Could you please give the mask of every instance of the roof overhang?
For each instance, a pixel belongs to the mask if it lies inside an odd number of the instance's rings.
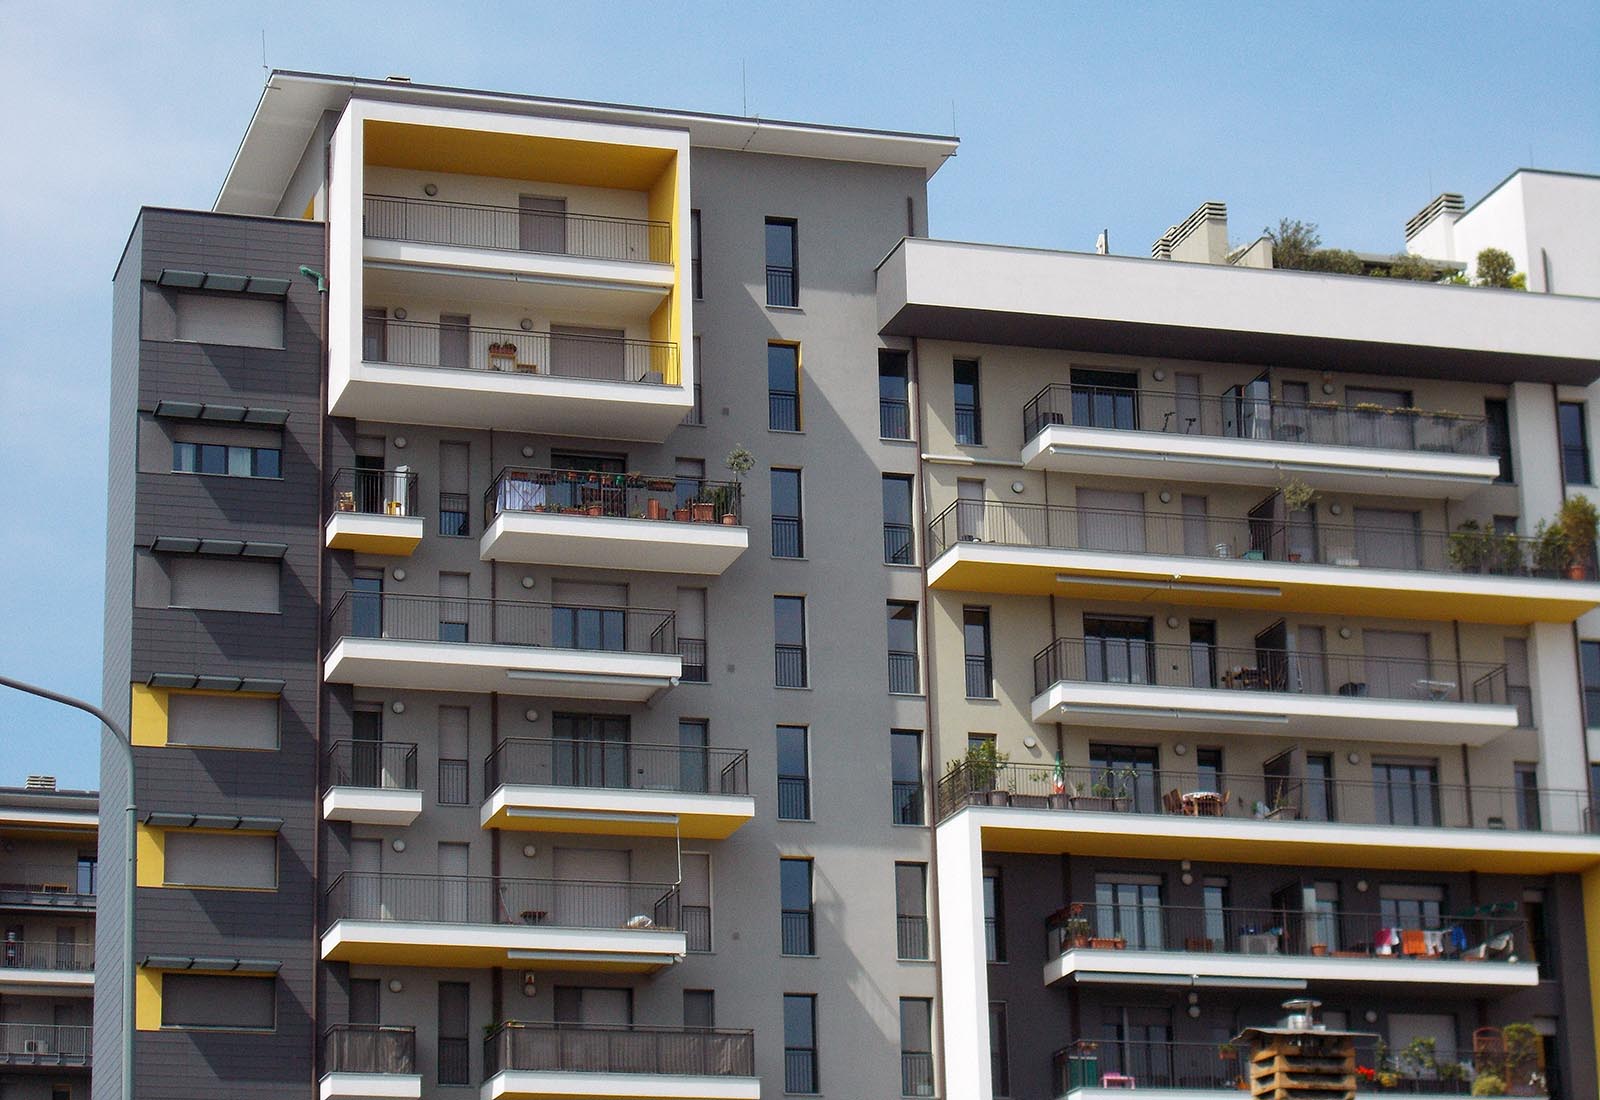
[[[879,330],[887,335],[979,344],[1052,348],[1158,357],[1345,370],[1495,383],[1523,380],[1586,386],[1600,377],[1600,300],[1307,272],[1267,270],[910,238],[902,241],[877,268]]]
[[[693,146],[861,163],[920,168],[929,178],[957,148],[956,137],[850,128],[483,91],[399,81],[273,70],[213,207],[219,212],[273,214],[316,126],[326,112],[341,112],[353,97],[686,131]]]

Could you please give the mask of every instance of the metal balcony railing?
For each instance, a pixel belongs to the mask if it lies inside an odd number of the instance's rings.
[[[786,1048],[784,1062],[784,1092],[790,1094],[815,1094],[818,1090],[818,1062],[816,1050],[808,1048]]]
[[[500,878],[346,871],[326,889],[326,914],[329,922],[344,920],[471,925],[525,925],[583,929],[648,928],[678,930],[679,890],[675,884]]]
[[[783,820],[808,820],[810,816],[809,778],[801,776],[778,776],[778,819]]]
[[[1320,957],[1433,961],[1535,962],[1526,922],[1518,916],[1407,916],[1321,910],[1312,912],[1275,908],[1220,907],[1216,908],[1086,902],[1074,904],[1046,921],[1047,953],[1051,957],[1075,950],[1158,951],[1250,956]]]
[[[776,643],[774,649],[775,671],[775,685],[781,687],[808,687],[806,646],[792,643]]]
[[[712,951],[712,924],[711,907],[702,905],[682,904],[679,909],[686,936],[686,950],[692,953],[708,953]]]
[[[1236,560],[1363,569],[1575,580],[1592,579],[1591,566],[1559,559],[1553,547],[1541,553],[1540,540],[1467,527],[1451,532],[1382,524],[1338,525],[1317,520],[1234,517],[985,501],[958,501],[945,508],[929,525],[929,552],[936,557],[958,543],[989,543],[1006,546],[1145,556]]]
[[[1030,441],[1046,428],[1061,425],[1098,429],[1138,431],[1296,443],[1468,455],[1486,455],[1486,422],[1483,417],[1410,407],[1390,408],[1372,404],[1341,405],[1333,402],[1291,402],[1245,394],[1205,395],[1057,383],[1046,386],[1024,406],[1024,441]]]
[[[902,398],[879,397],[880,424],[880,438],[903,440],[910,438],[910,417],[909,400]]]
[[[94,968],[94,946],[92,942],[62,942],[30,941],[6,939],[0,946],[0,973],[7,969],[47,970],[78,972],[91,972]]]
[[[454,369],[574,378],[596,381],[679,385],[679,351],[677,343],[584,334],[489,328],[473,325],[376,318],[364,320],[362,357],[365,362],[405,367]]]
[[[370,238],[631,262],[671,263],[671,228],[669,222],[468,203],[371,195],[364,197],[364,235]]]
[[[748,755],[745,750],[596,740],[509,738],[501,741],[484,763],[485,798],[503,785],[528,785],[579,788],[667,791],[694,794],[748,795]]]
[[[732,1077],[754,1075],[753,1032],[710,1028],[681,1028],[509,1021],[494,1029],[485,1040],[485,1073],[490,1075],[505,1071],[518,1071]]]
[[[808,956],[815,954],[814,922],[814,912],[809,909],[784,909],[781,913],[781,953],[785,955]]]
[[[767,304],[772,306],[791,307],[797,306],[797,274],[795,268],[790,266],[766,265]]]
[[[920,679],[918,655],[915,651],[892,650],[888,652],[888,681],[890,694],[917,694],[920,689]]]
[[[323,1035],[323,1071],[328,1073],[416,1074],[416,1039],[414,1026],[338,1024],[328,1028]]]
[[[914,539],[912,525],[886,522],[883,526],[884,562],[892,564],[914,564]]]
[[[1113,684],[1193,689],[1223,693],[1244,692],[1449,703],[1504,704],[1506,665],[1446,658],[1402,658],[1292,651],[1262,647],[1211,646],[1201,643],[1154,643],[1133,638],[1058,638],[1034,657],[1034,693],[1041,694],[1057,683]]]
[[[616,607],[588,607],[479,598],[356,592],[342,593],[329,616],[330,638],[366,638],[470,644],[524,646],[648,654],[675,654],[677,650],[673,611]]]
[[[8,909],[93,910],[96,906],[96,895],[92,893],[82,893],[71,890],[66,883],[0,883],[0,908]]]
[[[1444,784],[1432,780],[1425,769],[1412,769],[1392,780],[1323,779],[1301,774],[1250,774],[1171,769],[1003,764],[993,767],[958,760],[943,776],[938,786],[937,807],[940,821],[965,806],[980,805],[1068,811],[1169,816],[1175,828],[1196,819],[1220,817],[1283,823],[1291,828],[1302,822],[1413,828],[1459,828],[1573,834],[1594,832],[1595,816],[1587,790]]]
[[[418,791],[417,745],[413,743],[364,740],[340,740],[332,743],[327,750],[327,785],[393,790]]]
[[[706,640],[702,638],[693,638],[680,635],[678,639],[679,651],[683,659],[682,682],[708,683],[708,672]]]
[[[87,1067],[92,1063],[92,1028],[88,1025],[63,1025],[18,1023],[0,1023],[0,1064],[12,1066]]]
[[[934,1095],[934,1060],[931,1052],[903,1052],[901,1054],[902,1096],[917,1097],[930,1097]]]
[[[925,915],[911,915],[899,914],[897,918],[897,958],[904,960],[927,960],[929,956],[929,937],[928,920]]]
[[[910,780],[892,780],[893,823],[897,825],[923,825],[923,786],[920,781]]]
[[[335,512],[409,517],[420,515],[417,491],[418,477],[416,471],[400,469],[391,470],[345,467],[337,470],[329,483],[332,496],[331,508]]]
[[[742,524],[742,485],[737,482],[717,482],[698,478],[525,467],[504,468],[484,494],[484,522],[487,527],[501,514],[530,512],[703,523]]]

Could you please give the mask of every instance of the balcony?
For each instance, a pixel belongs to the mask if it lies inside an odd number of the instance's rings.
[[[692,394],[683,384],[678,344],[667,341],[392,319],[366,320],[358,363],[334,364],[330,397],[333,415],[407,423],[441,424],[613,439],[662,440],[693,408]]]
[[[1487,452],[1485,419],[1450,411],[1278,400],[1256,383],[1217,396],[1057,383],[1046,386],[1024,407],[1023,464],[1029,468],[1081,474],[1247,485],[1269,484],[1289,472],[1320,489],[1387,495],[1441,495],[1458,498],[1497,479],[1500,458]]]
[[[325,788],[322,806],[324,819],[387,826],[408,826],[422,812],[422,796],[418,785],[417,746],[413,743],[354,740],[341,740],[333,743],[326,752]]]
[[[1130,1079],[1138,1094],[1153,1093],[1161,1100],[1214,1100],[1219,1091],[1239,1094],[1248,1076],[1248,1054],[1234,1044],[1109,1040],[1079,1040],[1055,1052],[1052,1061],[1055,1100],[1097,1100],[1126,1091],[1122,1085],[1110,1090],[1102,1084],[1105,1077]],[[1369,1038],[1356,1043],[1357,1090],[1358,1094],[1401,1095],[1429,1100],[1469,1095],[1473,1078],[1489,1071],[1506,1081],[1505,1057],[1436,1050],[1431,1069],[1404,1055],[1385,1054],[1381,1062],[1375,1041]],[[1393,1077],[1393,1085],[1380,1088],[1375,1078],[1380,1066]],[[1465,1066],[1466,1073],[1455,1073],[1456,1066]]]
[[[976,815],[986,850],[1062,853],[1123,858],[1220,860],[1314,866],[1349,866],[1491,873],[1571,873],[1600,863],[1600,841],[1591,797],[1586,790],[1440,784],[1423,772],[1387,782],[1309,777],[1292,749],[1253,775],[1167,768],[1118,769],[1005,763],[991,768],[959,760],[946,770],[936,793],[938,820],[944,824],[965,810]]]
[[[330,484],[333,500],[325,531],[325,545],[331,549],[409,557],[424,536],[424,519],[418,512],[417,473],[406,469],[384,470],[341,468],[335,474]]]
[[[321,940],[322,957],[328,961],[439,967],[503,967],[652,973],[683,958],[687,939],[680,928],[678,886],[671,884],[344,872],[327,889],[326,909],[329,925]]]
[[[55,1071],[75,1068],[88,1069],[92,1062],[92,1028],[87,1025],[61,1025],[0,1022],[0,1065],[10,1069],[40,1068]]]
[[[965,500],[949,506],[930,523],[930,585],[943,590],[1022,594],[1330,614],[1371,615],[1377,609],[1390,618],[1491,623],[1569,622],[1600,604],[1600,586],[1583,571],[1577,579],[1541,568],[1532,539],[1365,524],[1349,526],[1291,519],[1207,516]]]
[[[673,612],[623,607],[584,607],[474,598],[350,592],[341,595],[330,616],[329,635],[334,645],[325,660],[324,677],[329,682],[413,690],[450,691],[646,703],[676,684],[682,673]]]
[[[482,559],[550,565],[720,575],[748,548],[749,534],[742,521],[741,484],[662,476],[514,467],[501,472],[484,497],[484,533],[479,547]]]
[[[1505,666],[1445,659],[1416,659],[1299,652],[1268,648],[1155,643],[1123,638],[1059,638],[1034,657],[1033,721],[1043,723],[1091,721],[1104,727],[1312,736],[1324,739],[1405,741],[1415,743],[1481,745],[1519,724],[1517,707],[1506,702]]]
[[[481,820],[484,828],[617,835],[725,839],[754,817],[754,800],[749,794],[747,753],[743,750],[622,742],[551,739],[506,739],[486,760]]]
[[[0,947],[0,993],[92,993],[94,981],[94,946],[92,942],[38,942],[7,939]]]
[[[485,1081],[482,1100],[574,1100],[578,1098],[673,1098],[677,1100],[759,1100],[761,1083],[754,1070],[753,1032],[702,1028],[669,1028],[620,1025],[528,1023],[511,1021],[501,1025],[485,1039]]]
[[[69,883],[0,883],[0,909],[11,910],[39,910],[72,913],[93,913],[96,907],[96,896],[93,892],[83,893],[74,891]]]
[[[1082,903],[1071,905],[1047,921],[1048,959],[1044,968],[1044,983],[1123,983],[1138,979],[1154,985],[1189,984],[1297,989],[1327,982],[1380,982],[1391,985],[1517,987],[1537,985],[1539,978],[1525,921],[1514,917],[1448,916],[1411,920],[1381,914],[1230,907],[1216,908]]]
[[[328,1028],[323,1037],[323,1072],[319,1087],[319,1100],[419,1100],[422,1089],[422,1079],[416,1068],[415,1027],[340,1024]]]

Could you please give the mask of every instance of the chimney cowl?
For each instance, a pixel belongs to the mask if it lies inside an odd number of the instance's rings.
[[[56,778],[52,775],[28,775],[26,782],[26,789],[38,791],[56,791]]]

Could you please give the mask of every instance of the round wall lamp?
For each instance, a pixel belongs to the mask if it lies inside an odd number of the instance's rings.
[[[402,981],[398,979],[391,979],[387,985],[391,993],[399,993],[403,991],[404,985]]]
[[[392,576],[395,581],[402,582],[406,579],[407,574],[404,568],[397,567],[392,570]]]
[[[1356,886],[1357,891],[1363,893],[1368,892],[1369,888],[1369,883],[1364,879],[1357,881]]]
[[[530,722],[536,722],[539,717],[539,713],[536,709],[530,708],[524,712],[525,719]]]
[[[1182,883],[1187,886],[1192,885],[1194,880],[1193,873],[1183,872],[1180,877]]]
[[[406,842],[402,839],[397,838],[392,841],[391,848],[397,853],[403,853],[406,849]]]
[[[1364,1021],[1369,1024],[1373,1024],[1377,1022],[1378,1018],[1378,1013],[1372,1009],[1367,1009],[1363,1015]]]
[[[1332,515],[1337,516],[1341,515],[1343,511],[1342,505],[1336,502],[1329,504],[1329,510]]]
[[[1189,991],[1186,997],[1186,1002],[1191,1005],[1198,1004],[1199,1000],[1198,992],[1193,991]]]
[[[1335,391],[1334,385],[1329,381],[1324,381],[1321,386],[1321,390],[1324,395],[1332,395]]]
[[[394,447],[398,449],[405,449],[407,445],[407,438],[402,436],[397,436],[393,441]]]
[[[534,844],[525,844],[522,849],[522,853],[525,858],[531,859],[536,857],[538,849]]]
[[[400,700],[395,700],[391,705],[391,710],[396,714],[403,714],[406,708],[404,702]]]
[[[1171,503],[1172,495],[1170,491],[1164,489],[1159,492],[1158,497],[1161,503],[1166,504]]]
[[[1196,1004],[1190,1004],[1187,1009],[1187,1013],[1190,1018],[1198,1018],[1201,1014],[1201,1008]]]
[[[531,445],[524,445],[521,449],[521,453],[524,458],[532,458],[535,452],[535,448]]]
[[[1180,625],[1180,620],[1175,616],[1169,615],[1166,620],[1166,624],[1169,629],[1175,629]]]
[[[1031,735],[1025,737],[1024,742],[1025,747],[1030,750],[1037,749],[1038,745],[1037,739]]]
[[[424,185],[422,189],[424,194],[429,197],[435,197],[438,193],[438,188],[436,184],[429,182]]]
[[[1012,482],[1010,487],[1012,492],[1015,494],[1022,494],[1025,490],[1025,486],[1023,482],[1019,480]]]
[[[404,321],[407,318],[408,314],[406,309],[402,307],[396,307],[393,312],[395,319]]]
[[[1352,636],[1352,630],[1347,626],[1340,626],[1338,632],[1340,639],[1349,640]]]
[[[521,586],[525,589],[532,589],[534,586],[534,578],[530,576],[525,576],[521,578]]]
[[[1160,382],[1165,380],[1166,375],[1164,370],[1160,368],[1157,368],[1152,372],[1152,376],[1155,381]]]
[[[1182,743],[1178,743],[1173,746],[1174,754],[1181,757],[1187,754],[1187,746]],[[1187,868],[1189,862],[1185,861],[1184,866]]]
[[[531,332],[534,327],[533,319],[524,317],[520,320],[519,325],[522,331]]]
[[[1347,760],[1350,765],[1358,765],[1361,761],[1361,756],[1359,752],[1352,751],[1347,754]]]

